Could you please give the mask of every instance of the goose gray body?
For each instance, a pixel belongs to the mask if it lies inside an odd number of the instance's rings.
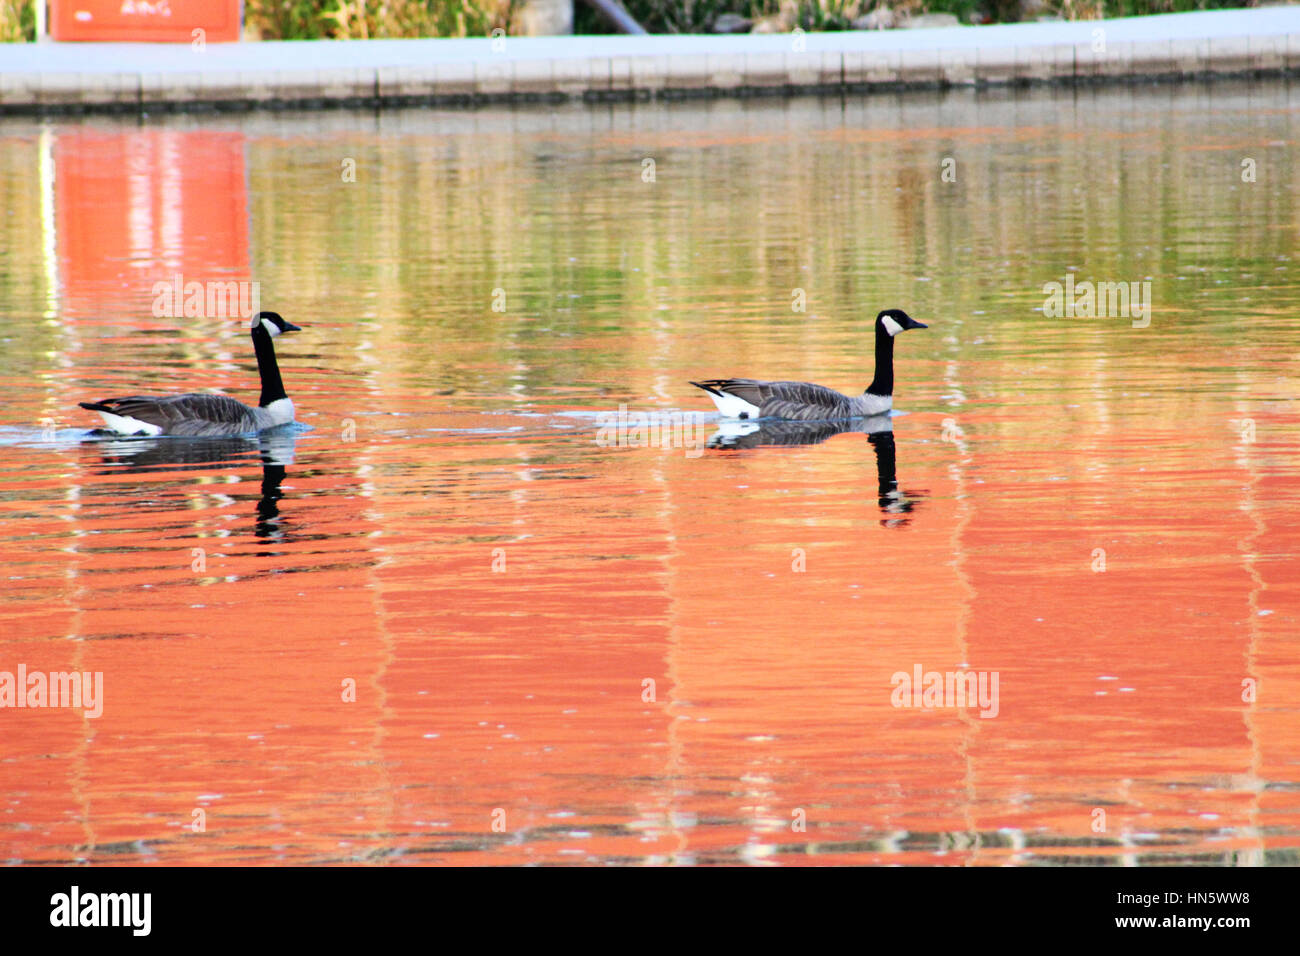
[[[301,330],[272,312],[261,312],[254,319],[250,329],[258,364],[262,390],[258,406],[250,406],[222,394],[192,393],[170,396],[135,395],[79,403],[81,407],[100,413],[110,431],[123,435],[198,437],[232,437],[264,431],[294,421],[294,405],[285,393],[272,342],[274,335]]]
[[[748,410],[724,401],[719,406],[719,411],[738,409],[738,414],[729,417],[775,418],[796,421],[832,421],[878,415],[889,410],[892,404],[892,396],[878,396],[865,393],[859,396],[847,396],[824,386],[806,382],[786,381],[771,382],[735,378],[691,382],[714,395],[734,397],[758,409],[758,414],[746,414]]]
[[[845,419],[866,418],[887,413],[892,409],[893,374],[893,340],[901,331],[928,326],[912,319],[902,310],[893,309],[880,312],[875,323],[875,378],[862,395],[850,396],[817,384],[793,381],[763,381],[745,378],[713,379],[689,383],[708,392],[720,413],[727,417],[743,419],[773,418],[797,421],[835,421]]]
[[[252,407],[227,396],[207,393],[192,393],[173,396],[133,396],[109,399],[94,403],[80,403],[81,407],[99,412],[111,430],[124,434],[143,434],[194,437],[233,437],[262,431],[293,421],[292,402],[287,398],[279,400],[289,405],[273,408]],[[141,428],[130,423],[140,423],[154,428]]]

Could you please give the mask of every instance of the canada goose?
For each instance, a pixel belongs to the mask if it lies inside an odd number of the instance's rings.
[[[727,417],[743,419],[768,418],[808,421],[821,421],[874,416],[892,409],[893,371],[893,338],[904,330],[929,327],[912,319],[903,310],[891,309],[879,313],[875,322],[875,377],[862,396],[847,396],[823,386],[804,382],[767,382],[740,378],[711,380],[689,383],[707,391],[720,413]]]
[[[99,413],[111,431],[121,435],[216,437],[250,434],[292,422],[294,418],[293,402],[286,395],[276,359],[272,339],[283,332],[301,331],[276,313],[263,311],[257,314],[250,326],[261,382],[261,394],[258,407],[250,407],[228,396],[206,393],[191,393],[173,396],[133,396],[78,403],[82,407]]]

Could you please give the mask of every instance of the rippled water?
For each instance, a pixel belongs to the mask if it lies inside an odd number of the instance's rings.
[[[0,708],[0,860],[134,863],[409,862],[1295,863],[1300,842],[1300,478],[1297,87],[1201,86],[496,110],[7,121],[0,125],[0,562],[0,670],[102,672],[103,710]],[[92,440],[79,401],[147,391],[219,390],[252,402],[258,387],[246,331],[221,316],[154,317],[155,284],[174,278],[259,282],[262,301],[305,329],[276,341],[301,426],[250,441]],[[895,419],[842,433],[726,430],[690,379],[735,375],[813,380],[854,392],[872,378],[871,318],[892,305],[931,325],[898,339]],[[894,675],[915,670],[997,672],[997,710],[893,706]],[[1044,283],[1150,282],[1150,319],[1045,316]],[[637,443],[642,416],[674,414],[674,448],[618,445],[620,405]]]

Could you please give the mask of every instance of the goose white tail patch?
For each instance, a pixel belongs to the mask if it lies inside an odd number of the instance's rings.
[[[717,394],[709,392],[710,397],[721,414],[726,417],[738,419],[755,419],[760,417],[761,409],[737,396],[725,393]]]
[[[885,329],[891,337],[895,336],[904,330],[902,326],[890,316],[886,316],[882,318],[882,323]]]
[[[110,430],[122,435],[140,435],[155,436],[162,433],[162,427],[127,416],[121,416],[103,411],[98,411]]]

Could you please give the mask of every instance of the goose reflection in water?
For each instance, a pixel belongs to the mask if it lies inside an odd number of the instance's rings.
[[[287,535],[277,502],[283,497],[281,484],[286,474],[286,465],[293,464],[300,430],[292,425],[251,436],[216,438],[161,437],[157,438],[104,438],[102,430],[93,432],[87,444],[99,451],[104,469],[102,475],[189,471],[217,471],[259,462],[262,469],[261,494],[257,504],[254,531],[258,538],[281,541]]]
[[[836,421],[814,422],[782,420],[723,421],[707,443],[707,447],[717,449],[747,449],[772,446],[811,445],[821,443],[836,435],[848,432],[864,434],[875,451],[878,477],[878,504],[885,517],[880,523],[885,527],[904,527],[910,522],[909,515],[924,496],[924,492],[905,492],[899,488],[896,476],[896,449],[890,413],[871,417]]]

